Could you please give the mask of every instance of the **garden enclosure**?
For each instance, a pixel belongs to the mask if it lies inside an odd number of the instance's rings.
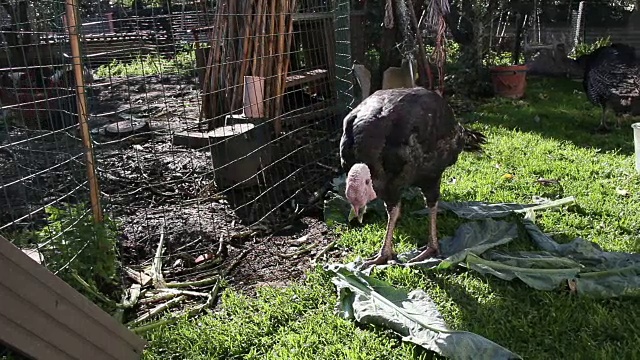
[[[280,226],[321,200],[322,190],[339,166],[337,152],[341,119],[351,104],[351,59],[349,35],[350,5],[348,1],[267,0],[202,2],[145,6],[97,1],[18,1],[3,3],[2,28],[3,50],[0,59],[2,119],[0,123],[0,233],[92,300],[104,306],[112,303],[101,294],[120,294],[123,280],[141,273],[155,259],[158,242],[164,243],[162,254],[166,281],[199,280],[198,258],[212,256],[225,242],[241,241]],[[230,247],[228,257],[240,255],[240,247]],[[74,43],[74,28],[79,34]]]

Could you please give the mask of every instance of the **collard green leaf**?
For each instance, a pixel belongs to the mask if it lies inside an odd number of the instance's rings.
[[[563,268],[564,262],[558,259],[559,264],[559,268],[542,268],[532,267],[533,263],[538,263],[548,265],[555,260],[550,256],[545,262],[541,262],[539,257],[529,264],[525,264],[528,259],[523,257],[517,261],[523,267],[509,265],[498,261],[487,260],[470,253],[466,260],[468,267],[482,274],[489,274],[508,281],[518,278],[529,286],[537,290],[549,291],[557,289],[569,279],[573,278],[580,272],[580,265],[578,264],[573,268]],[[530,265],[525,267],[524,265]]]
[[[440,269],[448,268],[464,261],[468,254],[475,254],[479,255],[490,249],[506,244],[518,237],[518,229],[517,224],[504,221],[498,221],[491,219],[485,219],[481,221],[464,223],[456,231],[454,237],[447,237],[440,240],[440,250],[443,258],[433,258],[420,262],[410,263],[401,265],[408,267],[417,267],[427,269],[438,267]],[[405,262],[417,255],[421,251],[417,249],[398,255],[398,259]],[[392,265],[383,265],[376,268],[381,269]],[[357,265],[363,262],[358,260]]]
[[[442,202],[439,203],[439,208],[455,213],[458,217],[473,220],[505,217],[510,215],[545,209],[559,206],[569,204],[575,201],[575,197],[569,197],[552,201],[544,199],[539,199],[537,203],[529,204],[505,203],[489,203],[477,201],[459,202],[454,203]],[[429,209],[424,209],[413,213],[417,215],[429,215]]]
[[[372,278],[356,270],[352,264],[346,265],[335,264],[325,267],[337,275],[332,279],[337,288],[339,296],[337,307],[338,312],[346,319],[352,319],[365,324],[371,324],[390,328],[403,337],[403,341],[408,341],[447,357],[454,359],[521,359],[520,356],[497,344],[477,334],[449,329],[434,303],[424,291],[417,289],[408,293],[404,290],[393,287],[383,281]]]
[[[617,252],[605,252],[596,244],[578,237],[567,244],[560,244],[544,233],[530,219],[524,219],[523,223],[527,232],[534,244],[543,250],[556,256],[572,260],[581,265],[581,270],[575,277],[566,279],[573,281],[574,290],[578,293],[601,298],[608,298],[622,296],[640,296],[640,254],[636,254]]]

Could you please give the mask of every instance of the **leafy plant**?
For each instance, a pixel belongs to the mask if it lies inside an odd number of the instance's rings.
[[[139,76],[163,74],[186,74],[192,71],[195,67],[195,51],[191,46],[187,46],[185,49],[176,53],[175,57],[169,58],[155,54],[149,54],[145,56],[138,56],[130,62],[125,62],[115,59],[109,64],[100,66],[95,74],[99,77],[130,76]]]
[[[598,38],[595,42],[591,43],[581,43],[577,45],[575,49],[573,54],[573,58],[576,59],[582,55],[586,55],[601,47],[611,45],[611,40],[609,36],[605,38]]]
[[[44,257],[46,266],[54,273],[92,301],[102,305],[108,310],[113,310],[115,303],[103,294],[112,294],[116,299],[118,286],[117,276],[119,265],[117,247],[117,224],[106,215],[102,224],[96,224],[84,205],[70,205],[64,209],[49,207],[45,209],[48,223],[44,228],[36,233],[39,248]]]
[[[513,65],[512,56],[511,52],[500,52],[490,51],[486,56],[482,63],[486,66],[509,66]],[[521,53],[520,59],[520,63],[524,63],[524,57]]]

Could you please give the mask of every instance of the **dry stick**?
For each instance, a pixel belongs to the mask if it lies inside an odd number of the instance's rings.
[[[212,65],[215,43],[214,36],[211,36],[210,47],[211,45],[205,64],[205,73],[203,79],[203,101],[202,99],[203,104],[200,112],[199,119],[200,124],[203,120],[203,116],[205,118],[210,118],[211,115],[209,111],[210,107],[209,94],[211,90],[211,80],[212,70],[211,63]],[[218,25],[218,18],[216,15],[213,27],[211,31],[211,35],[216,34],[215,30]]]
[[[235,258],[233,263],[220,274],[207,278],[199,280],[187,282],[171,282],[166,284],[166,288],[171,289],[187,287],[202,287],[210,285],[216,282],[219,277],[226,277],[228,273],[238,265],[239,263],[252,249],[248,248],[243,251],[240,255]]]
[[[238,104],[242,101],[242,91],[244,91],[244,78],[247,71],[249,60],[248,58],[249,54],[249,37],[254,17],[252,16],[251,12],[254,4],[254,0],[244,2],[246,3],[249,11],[245,12],[244,24],[243,41],[241,61],[239,76],[235,84],[232,101],[232,110],[240,108],[242,104]]]
[[[228,275],[240,262],[252,249],[246,249],[235,259],[233,263],[218,276],[218,280],[208,296],[206,303],[196,307],[184,313],[175,315],[167,319],[165,319],[149,324],[132,329],[133,333],[142,333],[161,326],[170,324],[175,322],[183,316],[183,315],[188,318],[198,315],[204,309],[213,307],[220,291],[222,279]],[[176,304],[177,300],[182,301],[183,295],[162,305],[165,306],[161,311],[174,304],[170,304],[173,300]],[[130,324],[140,323],[140,317],[136,320]],[[152,312],[157,309],[156,307]]]
[[[124,267],[123,272],[125,273],[132,279],[137,283],[144,286],[145,285],[151,280],[151,277],[147,275],[144,271],[137,271],[132,269],[128,267]]]
[[[221,81],[219,84],[219,91],[216,92],[216,99],[221,111],[219,115],[223,114],[225,112],[226,102],[224,98],[227,94],[229,67],[229,61],[230,44],[231,40],[229,40],[230,36],[231,26],[228,12],[223,15],[224,32],[222,38],[222,48],[219,61],[220,69],[218,76]]]
[[[291,50],[293,41],[293,14],[297,11],[297,7],[296,0],[292,0],[290,4],[289,14],[288,21],[288,29],[286,37],[287,37],[284,53],[284,63],[281,76],[281,81],[280,85],[279,94],[285,95],[284,94],[286,91],[286,81],[288,74],[290,63]],[[277,104],[276,116],[281,116],[282,101],[281,99]]]
[[[140,323],[151,318],[165,310],[166,310],[176,305],[187,297],[183,296],[179,296],[177,297],[157,306],[148,312],[142,315],[127,325],[130,327]]]
[[[179,319],[184,315],[187,318],[195,316],[199,314],[203,310],[207,308],[211,308],[215,303],[221,288],[221,281],[218,281],[214,287],[208,295],[207,301],[205,303],[180,314],[177,314],[169,318],[153,323],[142,326],[132,329],[133,332],[139,334],[156,328],[161,326],[170,324],[175,322]]]
[[[253,42],[253,55],[252,68],[251,72],[252,76],[258,76],[259,67],[258,66],[258,61],[260,54],[260,42],[263,37],[262,29],[264,16],[263,11],[266,0],[258,0],[258,3],[256,13],[256,21]]]
[[[160,289],[162,292],[180,295],[185,295],[199,297],[205,297],[208,295],[205,293],[198,292],[186,290],[182,290],[167,288],[163,289]]]
[[[219,276],[220,275],[216,275],[209,278],[205,278],[205,279],[187,282],[171,282],[166,284],[166,288],[173,288],[196,287],[202,287],[210,285],[216,282]]]
[[[276,75],[274,94],[274,111],[273,116],[275,117],[274,122],[274,129],[276,137],[280,135],[282,128],[281,120],[279,116],[280,107],[282,100],[281,86],[284,63],[285,41],[286,19],[287,5],[286,7],[287,0],[280,0],[283,6],[280,10],[278,29],[277,59],[275,77]]]
[[[218,101],[217,102],[219,80],[221,77],[222,67],[221,60],[224,36],[226,32],[226,19],[224,15],[225,13],[226,4],[222,3],[218,8],[216,27],[212,30],[216,33],[212,40],[212,48],[209,65],[207,66],[212,68],[211,77],[206,80],[212,83],[208,93],[204,95],[209,99],[209,109],[211,110],[208,115],[209,123],[209,131],[213,128],[215,123],[214,120],[217,115],[217,111]]]
[[[238,20],[237,9],[238,1],[231,1],[228,14],[228,23],[229,21],[228,29],[229,33],[227,39],[227,46],[225,47],[227,52],[225,60],[227,67],[225,75],[226,81],[224,88],[225,90],[225,113],[233,110],[232,103],[233,94],[236,90],[235,86],[237,73],[235,70],[237,63],[238,53],[239,49],[236,47],[239,37],[237,36]],[[241,3],[246,4],[246,0]]]
[[[229,267],[225,269],[221,275],[222,277],[226,277],[240,262],[251,250],[252,252],[252,248],[247,248],[249,249],[244,250],[241,254],[234,259],[234,261]]]
[[[244,94],[244,78],[249,70],[250,59],[251,50],[253,46],[253,42],[251,38],[251,30],[255,21],[256,17],[253,11],[256,0],[248,0],[246,3],[244,21],[244,28],[241,35],[244,39],[242,46],[242,54],[240,57],[240,72],[238,79],[235,101],[233,105],[235,109],[242,109]]]
[[[260,63],[259,76],[262,77],[266,77],[266,72],[268,71],[266,68],[266,63],[268,51],[267,44],[268,40],[271,35],[272,34],[268,33],[270,26],[270,21],[271,17],[269,15],[268,9],[265,5],[264,14],[264,18],[262,30],[263,35],[261,41]],[[272,0],[272,4],[271,8],[274,8],[275,2]],[[266,97],[266,91],[265,93],[265,99]]]
[[[179,295],[174,293],[168,293],[164,292],[159,295],[157,295],[153,297],[143,299],[139,301],[139,304],[142,305],[150,304],[159,302],[169,300]]]
[[[292,253],[277,253],[278,256],[285,258],[293,258],[306,253],[309,252],[315,248],[319,246],[319,244],[317,243],[313,243],[299,250]]]
[[[220,82],[221,63],[220,59],[222,55],[223,41],[225,33],[224,29],[226,24],[225,17],[226,1],[219,6],[216,16],[217,20],[212,39],[212,49],[209,67],[210,66],[212,70],[211,76],[207,81],[212,82],[207,95],[210,99],[210,124],[213,124],[213,120],[217,114],[217,95]]]
[[[321,258],[323,256],[330,250],[334,247],[338,240],[336,239],[332,241],[325,247],[314,257],[313,262],[315,262]]]
[[[211,110],[212,106],[210,96],[212,86],[211,81],[213,71],[212,67],[215,49],[215,39],[217,35],[215,30],[218,24],[218,18],[216,15],[213,27],[210,31],[209,52],[205,64],[205,73],[203,78],[202,99],[203,104],[200,112],[199,123],[202,123],[204,119],[209,119],[212,117]]]
[[[164,222],[160,229],[160,238],[152,264],[151,272],[152,276],[152,283],[155,288],[161,288],[166,286],[163,276],[162,271],[162,254],[164,242],[165,233],[164,232]]]
[[[277,1],[272,0],[269,16],[270,21],[269,26],[268,54],[265,63],[267,64],[265,78],[267,76],[265,90],[265,99],[268,99],[267,105],[265,111],[267,117],[273,117],[273,112],[272,110],[274,93],[273,85],[274,77],[273,58],[275,55],[275,35],[276,27]]]

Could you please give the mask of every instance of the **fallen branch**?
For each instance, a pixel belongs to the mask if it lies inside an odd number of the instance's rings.
[[[122,323],[124,319],[124,312],[126,309],[134,307],[138,302],[139,297],[142,293],[142,289],[140,284],[132,284],[132,286],[124,292],[121,304],[113,315],[118,321]]]
[[[143,286],[147,285],[151,279],[151,277],[141,270],[139,271],[134,270],[129,267],[124,267],[124,272],[133,280],[137,283]]]
[[[172,288],[159,289],[164,293],[170,293],[180,295],[184,295],[200,297],[206,297],[209,295],[206,293],[198,292],[186,290],[180,290]]]
[[[219,277],[219,275],[218,275],[200,280],[184,282],[172,282],[166,283],[166,288],[171,289],[189,287],[202,287],[210,285],[216,282]]]
[[[176,305],[187,297],[183,296],[179,296],[175,298],[168,301],[167,302],[157,306],[148,312],[147,312],[135,320],[129,323],[128,326],[132,326],[140,323],[150,318],[155,316],[164,311]]]
[[[164,231],[164,222],[160,229],[160,237],[155,256],[153,260],[151,271],[152,277],[152,283],[155,288],[162,288],[167,287],[162,274],[162,255],[164,239],[165,234]]]
[[[328,252],[330,250],[334,247],[338,240],[336,239],[332,241],[326,246],[314,257],[313,262],[315,262]]]
[[[294,246],[298,246],[303,244],[307,242],[309,237],[308,235],[305,235],[297,239],[289,240],[288,239],[287,243]]]
[[[171,299],[179,295],[182,295],[198,297],[207,297],[209,294],[198,292],[185,290],[181,290],[172,288],[164,288],[159,290],[159,292],[155,294],[155,296],[144,299],[140,301],[140,304],[149,304],[167,300]]]
[[[156,303],[158,302],[165,301],[175,298],[178,294],[166,292],[155,296],[143,299],[139,301],[139,304],[144,305]]]
[[[235,258],[233,263],[226,269],[225,269],[221,275],[222,277],[226,277],[240,262],[252,249],[250,248],[245,250],[239,255],[239,256]]]
[[[220,277],[219,280],[208,295],[206,302],[187,311],[176,314],[166,319],[159,320],[159,321],[135,328],[131,329],[134,333],[140,334],[156,328],[174,323],[182,317],[189,318],[196,316],[204,310],[208,308],[212,308],[215,303],[215,301],[218,297],[221,287],[222,280]]]
[[[282,254],[278,253],[277,255],[284,258],[293,258],[306,253],[317,247],[318,245],[317,243],[313,243],[306,247],[305,247],[298,251],[291,253],[286,254]]]

